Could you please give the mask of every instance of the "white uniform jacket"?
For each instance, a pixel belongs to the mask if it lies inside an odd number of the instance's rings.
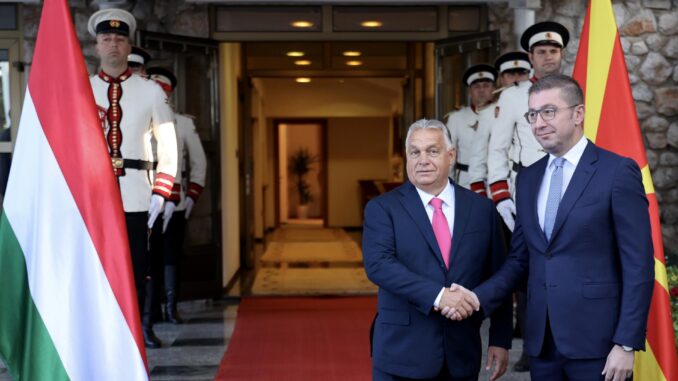
[[[176,177],[170,200],[179,203],[175,211],[185,210],[185,198],[190,197],[196,202],[202,191],[205,185],[206,171],[206,156],[198,134],[192,118],[178,113],[175,113],[175,126],[177,138],[177,144],[178,154],[181,161]]]
[[[173,122],[174,118],[173,113],[168,104],[163,90],[153,81],[134,75],[129,70],[117,78],[112,78],[102,71],[98,74],[90,77],[91,84],[111,157],[114,171],[118,179],[125,212],[139,212],[148,211],[152,194],[158,194],[169,199],[177,170],[177,154],[176,139]],[[157,176],[152,184],[152,173],[154,162],[151,140],[152,135],[157,141]]]
[[[467,106],[451,114],[447,121],[447,127],[450,132],[452,142],[456,149],[456,163],[450,174],[457,184],[468,189],[471,189],[472,176],[470,172],[471,168],[481,173],[475,175],[484,181],[487,173],[486,164],[486,155],[484,159],[479,155],[474,155],[473,151],[482,151],[487,152],[487,146],[490,132],[491,124],[494,118],[495,105],[493,103],[478,109],[471,106]],[[479,190],[473,190],[479,193],[484,193]]]
[[[529,166],[544,156],[545,152],[534,136],[530,125],[526,120],[524,116],[528,109],[528,91],[533,83],[528,80],[503,90],[497,103],[496,117],[493,123],[489,140],[487,166],[488,174],[487,176],[492,199],[498,202],[510,197],[513,193],[515,177],[519,168]]]

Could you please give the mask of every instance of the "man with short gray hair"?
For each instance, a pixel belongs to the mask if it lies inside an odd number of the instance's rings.
[[[409,181],[394,190],[373,199],[366,205],[363,238],[364,266],[369,279],[379,286],[377,314],[373,324],[373,380],[477,380],[481,364],[481,343],[479,330],[484,316],[472,313],[479,307],[469,291],[461,291],[460,286],[475,287],[500,267],[505,258],[505,253],[499,217],[491,201],[452,182],[447,175],[454,162],[456,153],[445,125],[439,121],[421,119],[410,126],[406,140],[407,173]],[[490,331],[487,367],[494,366],[490,380],[498,379],[506,371],[512,332],[512,312],[509,298],[491,317],[492,323]],[[461,322],[450,321],[437,312],[446,307],[453,307],[469,318]]]

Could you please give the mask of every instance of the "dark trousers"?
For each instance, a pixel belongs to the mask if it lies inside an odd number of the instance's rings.
[[[602,374],[606,361],[606,357],[594,359],[569,359],[563,356],[558,350],[555,344],[547,317],[547,322],[544,340],[542,350],[539,356],[535,357],[530,357],[530,373],[532,381],[596,381],[605,380]]]
[[[184,216],[185,211],[179,211],[174,213],[168,225],[166,232],[162,234],[162,215],[159,216],[154,225],[152,234],[150,240],[150,246],[151,254],[149,275],[150,281],[151,296],[144,310],[145,313],[153,315],[153,320],[160,320],[160,306],[163,293],[163,286],[165,282],[164,272],[165,266],[175,266],[178,273],[181,254],[183,251],[184,235],[186,223]]]
[[[380,370],[373,366],[372,369],[372,380],[375,381],[477,381],[479,376],[465,377],[459,378],[451,377],[448,373],[446,364],[444,365],[439,373],[436,377],[427,379],[415,379],[403,377],[398,376],[386,373]]]
[[[125,213],[125,217],[129,243],[134,275],[135,284],[139,306],[139,310],[142,312],[146,295],[145,288],[145,278],[147,273],[149,262],[147,220],[148,216],[148,212],[133,212],[131,213]]]

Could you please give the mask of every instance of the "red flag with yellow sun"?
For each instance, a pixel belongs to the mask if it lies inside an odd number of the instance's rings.
[[[654,248],[655,266],[655,283],[648,320],[646,344],[646,351],[636,352],[634,371],[634,380],[661,381],[678,380],[678,358],[676,351],[660,223],[658,203],[653,185],[630,86],[623,53],[611,3],[609,0],[596,0],[589,3],[576,60],[573,76],[583,88],[586,96],[586,113],[584,125],[585,135],[597,145],[621,155],[635,159],[641,169],[645,190],[648,198]]]

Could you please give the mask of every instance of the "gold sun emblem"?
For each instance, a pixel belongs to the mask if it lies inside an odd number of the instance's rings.
[[[120,26],[120,21],[118,20],[110,20],[109,25],[114,28],[119,28]]]
[[[550,32],[546,32],[546,35],[545,35],[547,39],[552,39],[552,36]]]

